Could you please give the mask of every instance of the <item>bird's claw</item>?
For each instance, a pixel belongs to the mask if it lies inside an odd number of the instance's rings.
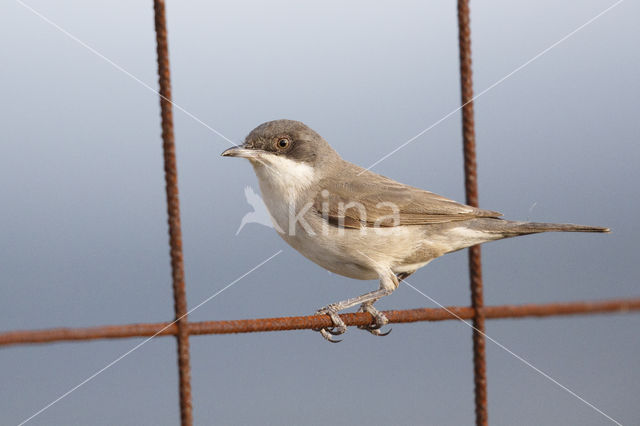
[[[338,329],[337,331],[335,327],[329,327],[324,329],[326,332],[334,336],[337,336],[343,334],[345,332]]]
[[[378,329],[370,329],[366,331],[368,331],[372,334],[376,336],[386,336],[390,334],[392,330],[391,328],[386,332],[382,332]]]
[[[342,339],[333,339],[331,336],[332,332],[330,332],[326,329],[319,329],[318,331],[320,332],[324,339],[332,343],[338,343],[342,341]]]
[[[379,311],[371,304],[362,304],[357,312],[367,312],[371,314],[374,319],[374,323],[361,326],[358,326],[358,328],[365,330],[376,336],[387,336],[392,330],[391,328],[386,332],[381,332],[380,329],[389,322],[388,318],[384,314]]]
[[[337,343],[343,341],[341,340],[332,339],[331,336],[337,336],[345,333],[347,329],[347,326],[338,314],[335,308],[330,305],[321,309],[316,312],[317,315],[327,315],[332,319],[333,326],[315,330],[315,331],[319,331],[325,340],[333,343]]]
[[[360,326],[358,326],[358,328],[365,329],[369,331],[375,330],[379,330],[384,324],[372,323],[374,324],[368,324]]]

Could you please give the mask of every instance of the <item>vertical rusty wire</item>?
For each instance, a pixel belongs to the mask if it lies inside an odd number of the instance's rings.
[[[168,217],[170,252],[173,286],[175,318],[177,319],[177,342],[179,377],[179,387],[181,422],[182,426],[189,426],[193,424],[191,394],[190,369],[189,331],[187,320],[187,307],[184,272],[177,172],[172,113],[170,73],[167,34],[165,4],[164,0],[154,0],[155,24],[157,51],[158,73],[159,78],[165,177]]]
[[[458,0],[458,12],[460,70],[461,86],[462,120],[466,201],[470,205],[478,207],[478,194],[474,120],[472,72],[469,0]],[[486,367],[485,344],[484,332],[485,328],[485,318],[483,310],[483,289],[480,245],[469,248],[469,261],[471,300],[474,311],[473,323],[475,328],[473,332],[473,349],[476,426],[484,426],[488,425]]]

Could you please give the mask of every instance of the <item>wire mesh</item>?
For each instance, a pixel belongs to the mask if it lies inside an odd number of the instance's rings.
[[[316,315],[306,316],[219,321],[188,322],[180,220],[180,215],[171,96],[171,88],[165,0],[154,0],[154,10],[165,178],[175,319],[171,322],[116,325],[80,328],[61,328],[13,331],[0,333],[0,346],[103,339],[161,336],[176,336],[178,361],[181,425],[188,426],[194,424],[191,397],[189,335],[200,335],[260,332],[324,328],[332,325],[330,317]],[[474,320],[473,351],[476,425],[481,426],[488,425],[484,325],[485,319],[523,318],[640,311],[640,298],[582,302],[493,306],[485,307],[483,300],[480,247],[476,246],[469,249],[469,261],[471,296],[471,306],[458,306],[435,309],[427,308],[404,310],[384,311],[390,323],[406,323],[422,321]],[[467,204],[478,206],[477,170],[474,121],[469,0],[458,0],[458,23],[465,186]],[[360,326],[372,323],[373,319],[369,313],[340,314],[347,326]]]
[[[101,339],[112,339],[155,336],[159,337],[177,335],[178,328],[175,322],[163,322],[104,326],[80,328],[62,328],[16,331],[0,333],[0,346],[46,343],[65,341],[79,341]],[[634,299],[621,299],[602,301],[493,306],[483,307],[482,311],[487,319],[496,319],[562,316],[588,314],[623,313],[640,310],[640,298]],[[220,321],[189,322],[187,329],[189,335],[226,334],[312,329],[330,326],[332,321],[326,316],[311,315],[305,316]],[[473,307],[459,306],[453,306],[442,308],[421,308],[417,309],[385,311],[390,323],[408,323],[425,321],[466,320],[473,318],[476,311]],[[340,315],[347,326],[361,326],[373,322],[369,313],[350,313]]]
[[[171,88],[165,3],[164,0],[154,0],[154,9],[159,86],[165,179],[168,219],[170,254],[173,288],[175,321],[177,328],[177,343],[181,424],[190,426],[193,422],[191,395],[190,366],[190,355],[186,292],[185,285],[179,198],[171,97]]]
[[[465,189],[467,204],[479,208],[475,132],[471,47],[471,37],[469,0],[458,0],[457,16],[458,21],[460,74],[461,90],[462,119]],[[484,305],[481,253],[481,249],[478,245],[469,248],[468,254],[471,300],[471,305],[474,310],[472,338],[473,342],[474,386],[476,425],[484,426],[488,424],[486,366],[485,343],[485,316],[482,309]]]

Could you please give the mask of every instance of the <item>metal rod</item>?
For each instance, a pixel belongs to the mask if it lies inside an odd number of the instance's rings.
[[[193,422],[191,396],[189,334],[188,328],[187,307],[184,272],[177,172],[171,98],[171,88],[165,5],[164,0],[154,0],[155,24],[159,85],[162,125],[162,133],[166,190],[168,218],[170,251],[174,300],[174,311],[177,322],[176,328],[178,360],[181,425],[186,426],[191,426]]]
[[[15,331],[0,333],[0,346],[71,341],[84,341],[88,340],[177,335],[178,327],[174,322],[118,325],[78,328],[63,328],[36,330]],[[497,319],[535,317],[545,317],[575,315],[613,313],[623,313],[640,311],[640,298],[597,301],[542,304],[508,305],[484,307],[482,311],[487,319]],[[312,316],[269,318],[222,321],[188,322],[187,332],[192,335],[244,333],[308,329],[330,326],[331,322],[327,316],[311,315]],[[391,323],[407,323],[425,321],[438,321],[460,319],[466,320],[474,318],[475,310],[471,307],[454,306],[445,308],[425,308],[384,312]],[[341,314],[346,324],[350,326],[364,325],[372,323],[372,317],[367,313]]]
[[[458,19],[461,91],[465,186],[467,204],[478,207],[477,165],[476,160],[472,73],[470,22],[469,0],[458,0]],[[475,313],[473,317],[473,349],[474,383],[476,426],[484,426],[488,425],[485,341],[484,334],[485,328],[483,308],[483,291],[481,253],[480,245],[469,248],[469,263],[471,298],[471,303]]]

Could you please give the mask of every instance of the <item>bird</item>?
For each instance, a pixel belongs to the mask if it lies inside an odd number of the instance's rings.
[[[263,123],[251,131],[242,144],[225,150],[221,155],[248,159],[257,177],[262,196],[278,234],[291,246],[305,257],[331,272],[350,278],[362,280],[380,280],[378,289],[353,298],[332,303],[317,310],[316,314],[330,316],[333,325],[318,330],[327,341],[340,342],[332,337],[343,334],[348,328],[337,313],[359,304],[359,312],[369,312],[373,319],[371,324],[359,327],[377,336],[388,335],[380,329],[388,323],[387,317],[373,306],[375,302],[393,292],[401,281],[440,256],[483,243],[517,236],[547,232],[610,232],[609,228],[583,225],[513,221],[501,218],[502,213],[465,205],[428,191],[403,184],[346,161],[316,132],[300,121],[281,119]]]

